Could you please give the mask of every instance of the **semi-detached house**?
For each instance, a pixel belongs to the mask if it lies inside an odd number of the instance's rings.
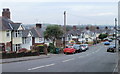
[[[25,28],[23,28],[21,23],[16,23],[12,21],[11,21],[10,17],[10,13],[9,9],[3,9],[2,16],[0,18],[0,36],[1,34],[0,39],[0,49],[3,51],[16,51],[21,48],[22,40],[22,30]]]

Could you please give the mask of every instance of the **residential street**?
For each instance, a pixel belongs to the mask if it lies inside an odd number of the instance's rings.
[[[64,54],[60,56],[54,56],[50,58],[39,59],[35,60],[25,61],[20,62],[6,63],[2,65],[2,71],[5,72],[117,72],[117,67],[118,57],[116,53],[110,53],[106,52],[108,46],[103,45],[103,43],[99,43],[101,44],[94,45],[89,47],[89,50],[88,50],[84,52],[73,54],[64,55]]]

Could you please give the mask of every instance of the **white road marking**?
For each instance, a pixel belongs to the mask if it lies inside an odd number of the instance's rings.
[[[114,72],[116,72],[118,65],[117,63],[114,69],[112,74],[114,74]]]
[[[102,49],[101,47],[100,49],[99,49],[95,51],[90,53],[83,56],[79,56],[78,58],[82,58],[93,54],[96,53]]]
[[[48,64],[50,65],[45,65],[46,67],[56,65],[54,64]]]
[[[63,62],[67,62],[75,59],[73,58],[71,59],[70,59],[62,61]]]
[[[46,66],[41,66],[29,69],[27,70],[33,70],[43,68],[43,67],[47,67],[55,65],[54,62],[53,64],[45,65]]]

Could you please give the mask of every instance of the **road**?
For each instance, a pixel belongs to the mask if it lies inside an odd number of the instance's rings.
[[[35,60],[26,61],[10,63],[3,64],[2,67],[3,68],[2,71],[5,72],[117,72],[117,63],[118,59],[117,61],[118,55],[117,57],[116,53],[110,53],[106,52],[107,48],[108,47],[102,44],[104,43],[102,43],[92,46],[89,47],[89,50],[88,50],[84,52],[74,54],[64,55],[64,54],[60,56],[54,56],[50,58],[39,59]]]

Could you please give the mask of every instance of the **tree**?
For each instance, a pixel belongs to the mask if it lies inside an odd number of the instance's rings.
[[[100,29],[98,25],[96,28],[98,31]]]
[[[67,32],[73,29],[73,27],[69,25],[66,25],[66,30]]]
[[[109,27],[105,26],[105,29],[108,30],[108,28]]]
[[[86,26],[86,30],[89,30],[89,26]]]
[[[106,34],[101,34],[97,37],[102,40],[105,38],[107,38],[108,35]]]
[[[48,27],[47,25],[46,31],[44,33],[44,38],[49,40],[50,39],[53,43],[54,44],[57,38],[58,40],[61,36],[62,38],[63,32],[62,28],[58,25],[49,25]]]

